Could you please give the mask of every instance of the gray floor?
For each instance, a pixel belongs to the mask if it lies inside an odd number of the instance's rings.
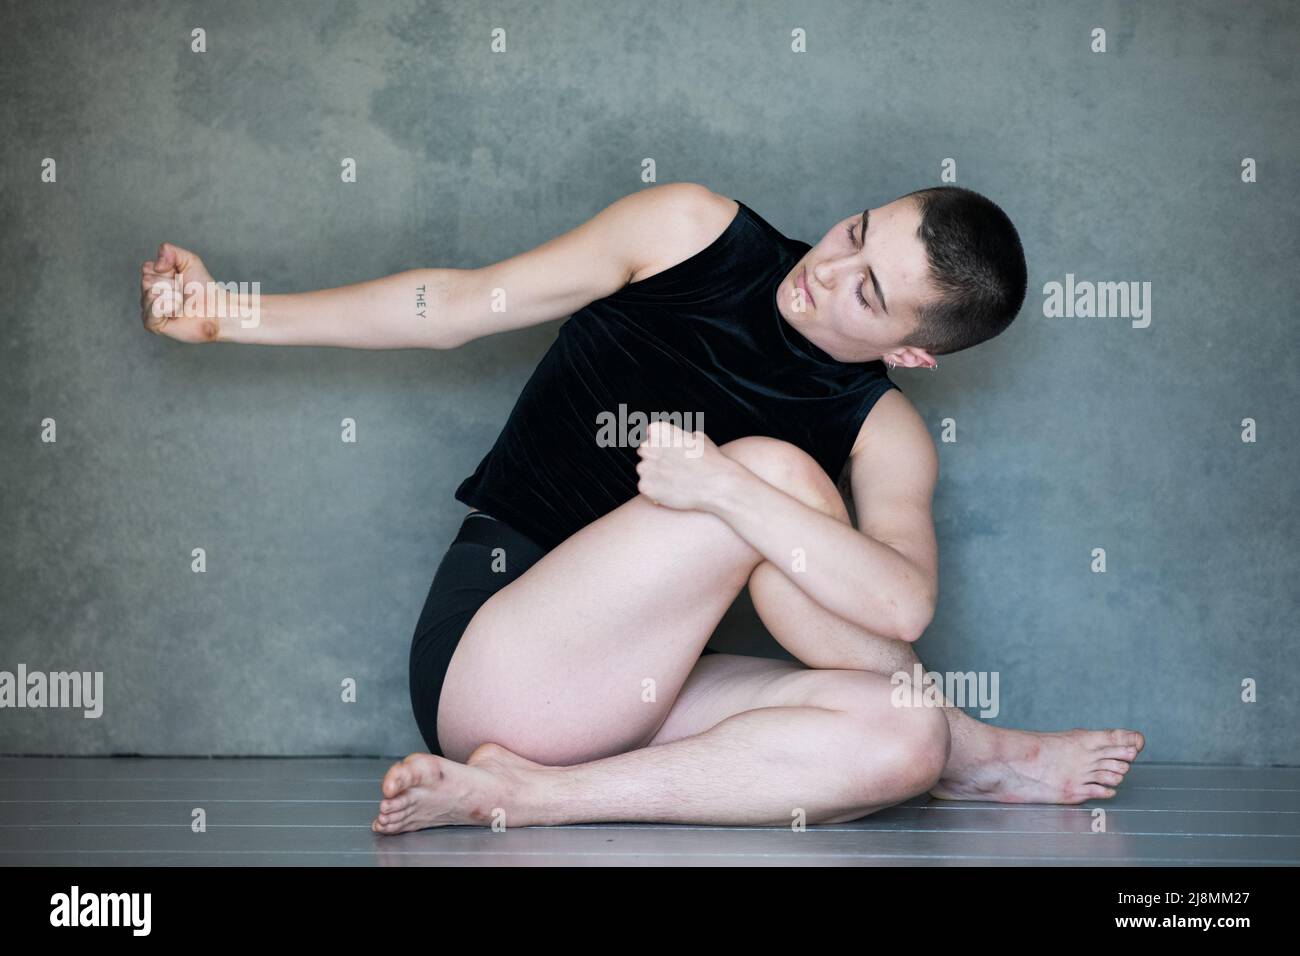
[[[282,759],[0,758],[0,865],[787,865],[1203,865],[1300,864],[1300,769],[1138,764],[1115,799],[1073,807],[1015,806],[917,799],[857,822],[805,830],[605,824],[557,828],[521,828],[501,832],[459,827],[383,837],[368,829],[377,805],[378,781],[394,759]],[[190,813],[197,806],[207,813],[207,833],[191,833]],[[1091,832],[1094,806],[1106,809],[1105,832]]]

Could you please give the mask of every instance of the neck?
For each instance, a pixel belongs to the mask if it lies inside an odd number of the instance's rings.
[[[870,347],[844,340],[838,336],[824,337],[817,334],[823,329],[816,323],[807,323],[804,316],[796,316],[795,320],[787,318],[787,322],[809,341],[837,361],[845,363],[862,363],[880,360],[884,353]]]

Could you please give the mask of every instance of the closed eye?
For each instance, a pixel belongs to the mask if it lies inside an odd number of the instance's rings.
[[[870,311],[871,307],[869,303],[862,294],[862,285],[855,290],[856,297],[862,306]],[[849,226],[846,231],[852,243],[856,248],[858,245],[855,233],[855,226]]]

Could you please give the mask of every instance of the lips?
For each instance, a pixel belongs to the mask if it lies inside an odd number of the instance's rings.
[[[815,300],[807,286],[806,281],[806,269],[801,269],[796,277],[795,282],[796,287],[802,290],[807,298],[814,307],[816,306]]]

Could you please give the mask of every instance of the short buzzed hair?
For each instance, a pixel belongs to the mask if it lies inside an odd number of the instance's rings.
[[[948,354],[972,347],[1001,333],[1012,323],[1023,304],[1027,289],[1027,266],[1019,236],[1010,219],[1000,207],[979,193],[960,187],[948,185],[919,189],[901,198],[912,198],[921,213],[921,222],[917,234],[926,249],[930,281],[938,290],[937,298],[917,308],[918,326],[901,345],[922,348],[934,354]]]

